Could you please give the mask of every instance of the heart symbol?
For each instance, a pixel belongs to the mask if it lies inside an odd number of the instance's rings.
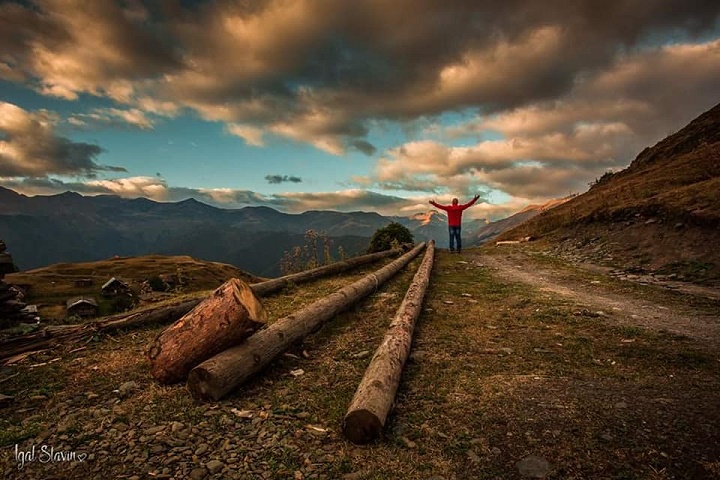
[[[81,462],[84,462],[88,455],[87,453],[81,453],[77,455],[77,459]]]

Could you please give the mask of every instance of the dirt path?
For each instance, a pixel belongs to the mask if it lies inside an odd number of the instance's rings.
[[[720,312],[716,314],[700,311],[689,306],[667,306],[649,300],[612,291],[595,281],[579,278],[572,278],[549,267],[540,265],[529,256],[521,252],[509,252],[501,255],[477,255],[476,261],[496,269],[498,276],[505,280],[513,282],[527,283],[540,290],[567,297],[578,303],[579,307],[588,309],[622,325],[637,326],[654,330],[665,330],[673,333],[687,336],[716,346],[720,345]]]

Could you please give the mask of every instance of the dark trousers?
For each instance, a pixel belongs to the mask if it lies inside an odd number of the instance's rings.
[[[461,246],[461,226],[449,226],[449,247],[451,251],[455,251],[455,241],[457,241],[457,251],[460,252],[462,247]]]

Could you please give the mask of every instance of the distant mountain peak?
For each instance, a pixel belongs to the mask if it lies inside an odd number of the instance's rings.
[[[521,213],[531,211],[544,211],[566,202],[573,198],[577,196],[577,194],[572,194],[565,197],[548,200],[548,201],[542,204],[532,204],[527,206],[518,212],[516,213]]]
[[[419,221],[421,226],[429,225],[434,217],[432,216],[442,215],[436,210],[428,210],[430,211],[415,214],[410,217],[413,220]]]

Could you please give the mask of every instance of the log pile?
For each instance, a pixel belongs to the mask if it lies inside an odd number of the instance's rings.
[[[153,377],[162,384],[169,384],[184,381],[189,371],[199,363],[242,341],[264,325],[266,316],[263,306],[255,296],[250,286],[241,280],[233,278],[222,285],[210,296],[204,300],[191,311],[158,335],[148,352]]]
[[[4,241],[0,240],[0,328],[8,327],[23,321],[35,321],[35,314],[23,311],[27,305],[22,300],[24,296],[21,291],[15,288],[4,281],[4,276],[9,273],[17,272],[18,270],[13,261],[12,257],[6,250],[6,245]]]
[[[251,376],[262,369],[291,346],[317,330],[325,323],[350,306],[356,303],[375,291],[417,256],[426,247],[426,243],[421,243],[409,252],[373,273],[290,315],[279,319],[267,328],[257,332],[238,345],[230,348],[198,365],[190,371],[187,386],[193,397],[199,400],[218,400],[247,380]]]

